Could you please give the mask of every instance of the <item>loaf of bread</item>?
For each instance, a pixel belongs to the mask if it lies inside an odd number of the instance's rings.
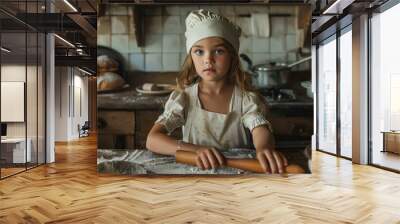
[[[100,73],[97,78],[97,89],[98,91],[115,90],[121,88],[125,85],[125,81],[121,76],[116,73],[112,72],[103,72],[105,73]]]
[[[102,72],[117,71],[118,69],[119,63],[110,57],[106,55],[102,55],[97,57],[97,62],[98,72]]]

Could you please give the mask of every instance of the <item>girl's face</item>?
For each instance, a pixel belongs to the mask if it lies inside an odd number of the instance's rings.
[[[191,49],[191,55],[197,74],[205,81],[219,81],[225,79],[230,67],[231,63],[231,57],[225,44],[223,39],[216,37],[210,37],[201,40],[195,43]]]

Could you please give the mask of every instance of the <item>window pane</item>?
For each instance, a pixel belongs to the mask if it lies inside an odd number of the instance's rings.
[[[352,158],[352,34],[351,30],[341,35],[340,40],[340,70],[341,68],[340,77],[340,104],[341,138],[341,145],[340,147],[341,151],[341,155],[347,157]]]
[[[318,101],[318,148],[322,150],[327,152],[336,153],[336,41],[334,37],[333,40],[323,45],[318,48],[318,92],[319,96]]]

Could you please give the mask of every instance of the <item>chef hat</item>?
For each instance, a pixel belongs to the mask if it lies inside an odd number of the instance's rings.
[[[187,17],[185,22],[186,24],[186,30],[185,34],[186,38],[186,49],[188,54],[192,46],[198,41],[208,37],[220,37],[229,42],[234,48],[237,52],[239,49],[239,38],[241,33],[241,29],[226,18],[220,15],[204,9],[199,9],[191,12]]]

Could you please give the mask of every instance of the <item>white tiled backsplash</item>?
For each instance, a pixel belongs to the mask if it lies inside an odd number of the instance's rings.
[[[213,6],[212,8],[208,6],[153,6],[146,8],[144,13],[145,35],[145,47],[138,47],[136,41],[133,18],[133,6],[115,5],[109,5],[106,11],[106,15],[98,18],[98,45],[108,46],[120,52],[125,59],[129,70],[152,71],[179,71],[186,55],[184,31],[185,31],[185,18],[190,11],[201,8],[208,9],[215,12],[220,13],[241,27],[243,31],[240,41],[240,53],[245,53],[251,58],[254,64],[264,63],[268,61],[275,61],[292,63],[298,59],[294,50],[299,47],[301,33],[297,28],[296,6],[264,6],[260,5],[254,6]],[[248,15],[255,12],[264,12],[272,14],[288,14],[293,15],[288,17],[276,16],[270,16],[270,37],[266,38],[261,38],[249,35],[250,17],[239,16],[242,15]],[[307,63],[305,63],[300,69],[307,69]],[[247,68],[247,64],[243,64],[243,68]]]

